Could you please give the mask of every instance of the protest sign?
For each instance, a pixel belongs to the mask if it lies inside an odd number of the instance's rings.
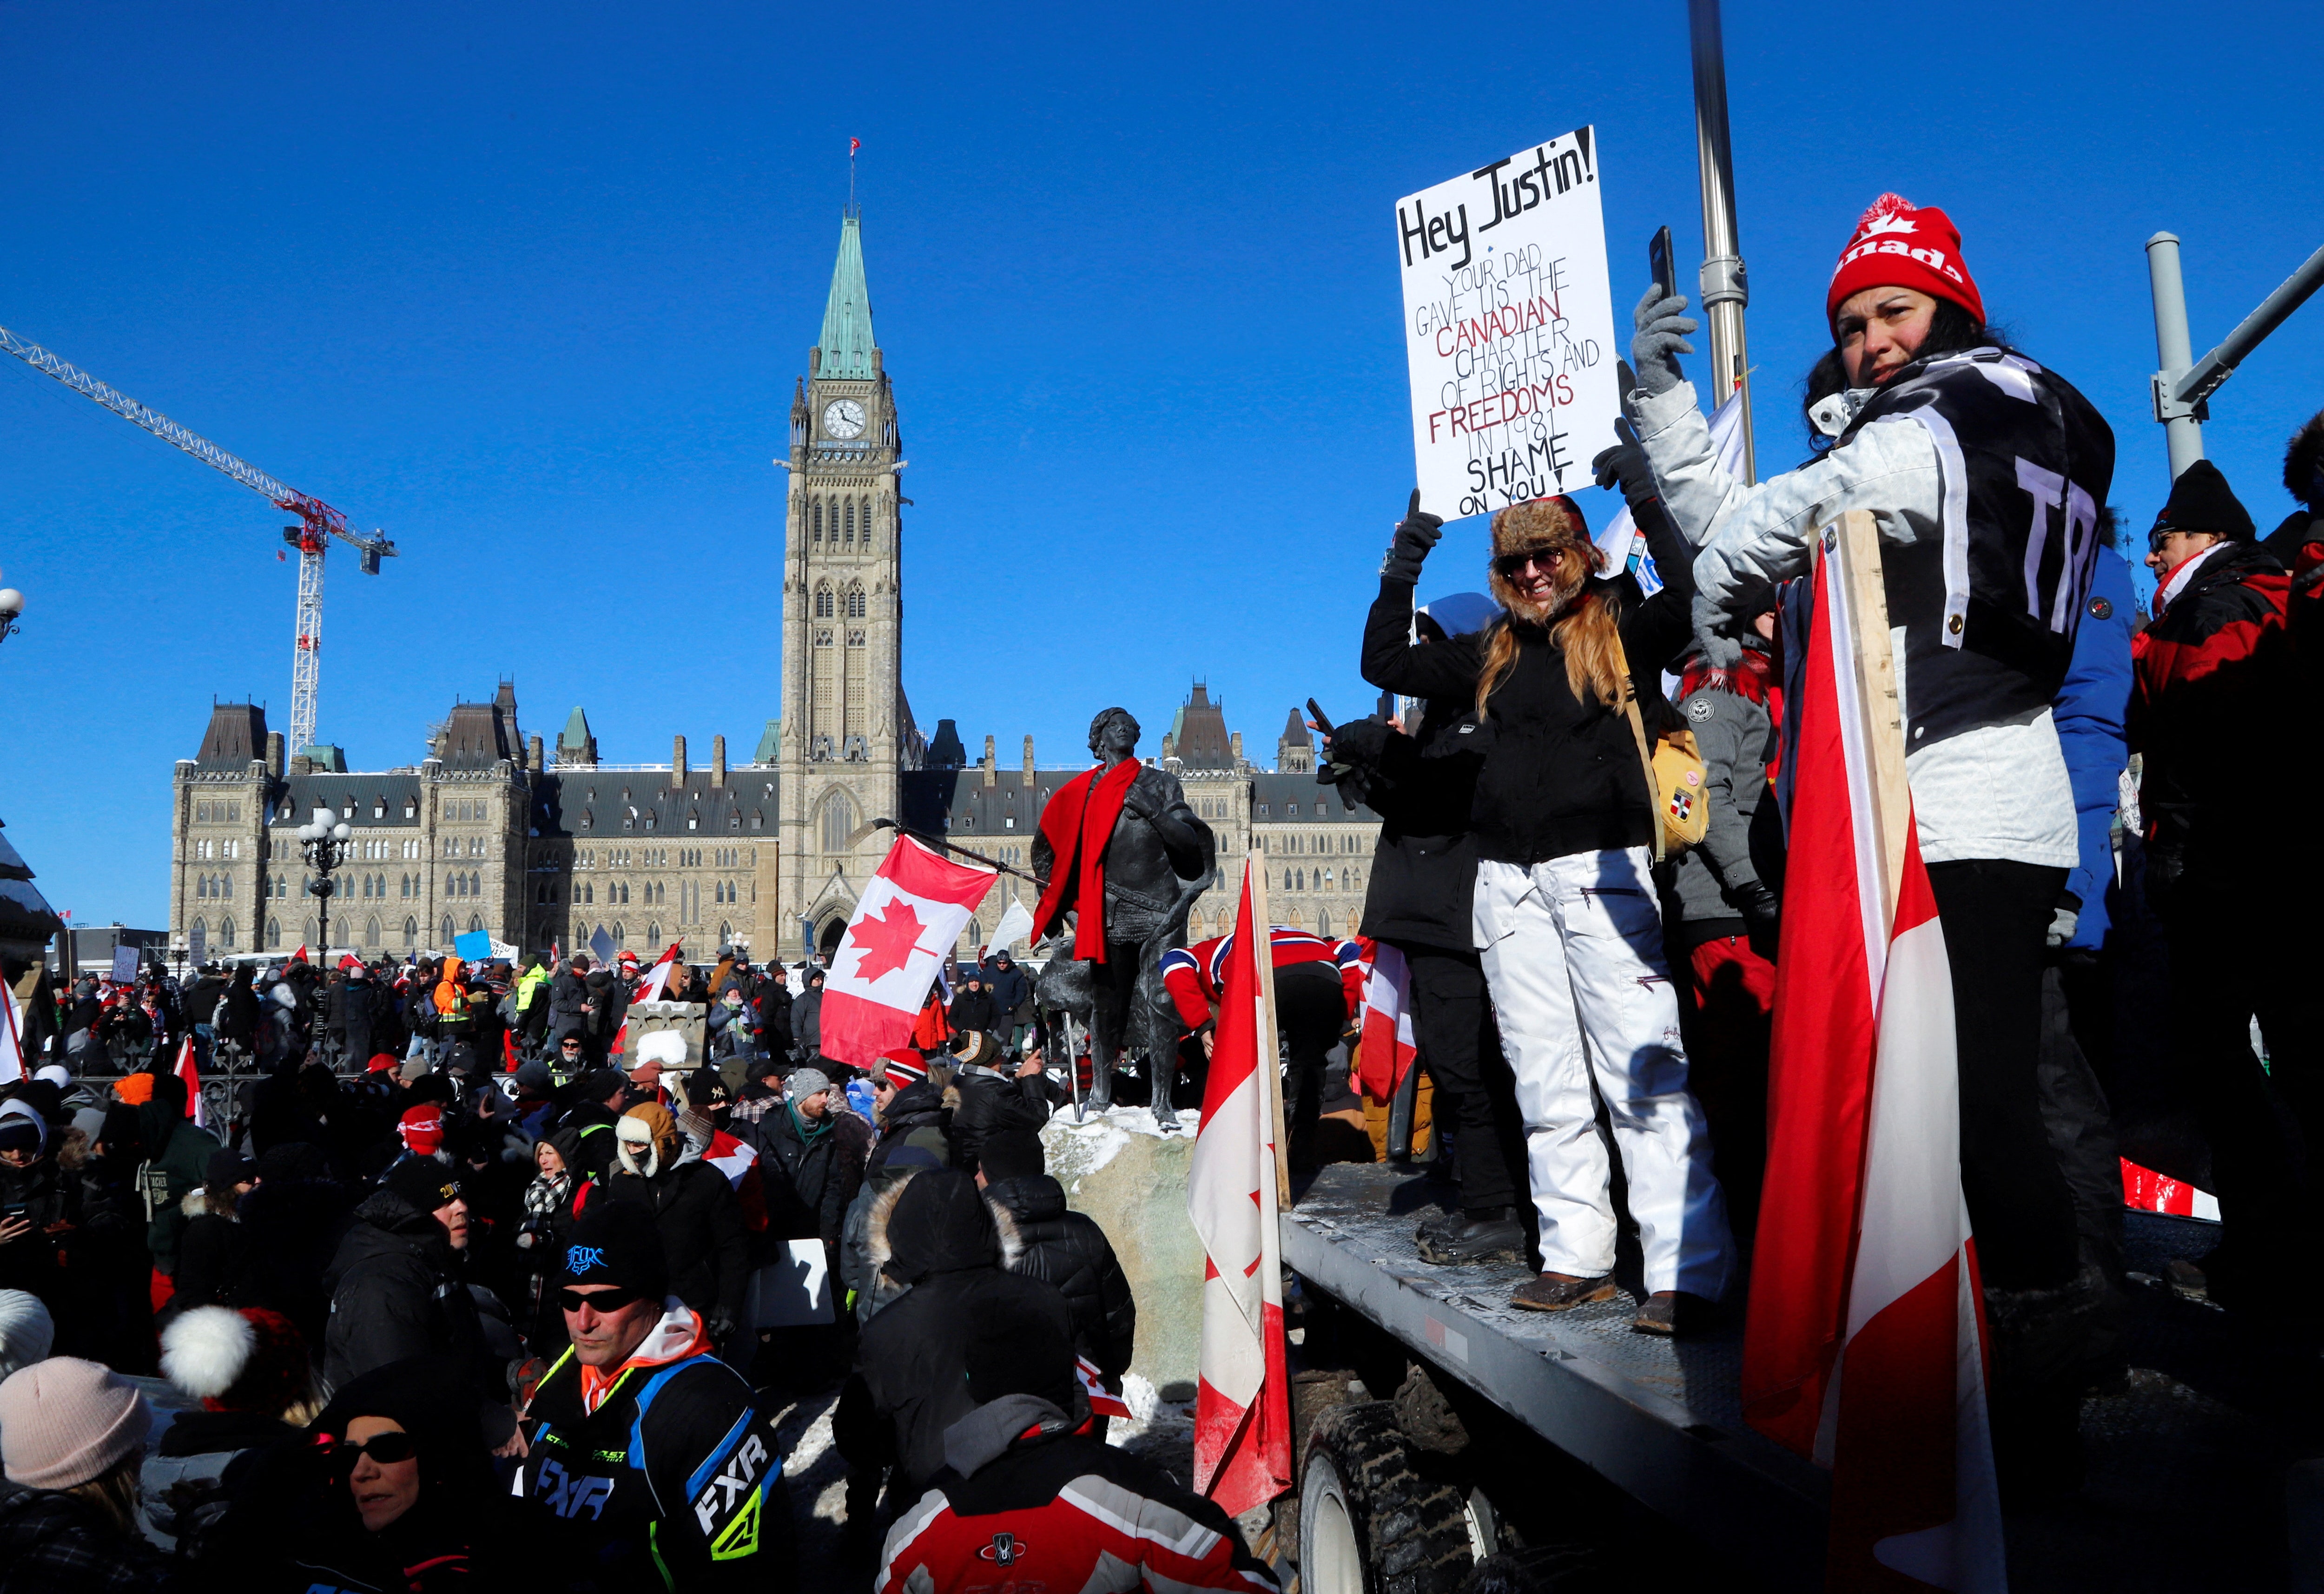
[[[1591,484],[1590,460],[1617,440],[1612,426],[1619,413],[1614,329],[1593,129],[1585,126],[1406,198],[1397,207],[1417,475],[1424,508],[1451,520]]]

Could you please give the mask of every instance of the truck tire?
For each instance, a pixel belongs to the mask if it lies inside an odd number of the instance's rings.
[[[1428,1478],[1415,1469],[1391,1402],[1373,1401],[1337,1405],[1317,1415],[1310,1433],[1301,1483],[1299,1542],[1301,1594],[1455,1594],[1473,1564],[1463,1492],[1454,1482]]]

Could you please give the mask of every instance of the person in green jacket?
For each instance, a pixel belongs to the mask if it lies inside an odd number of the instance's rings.
[[[515,1009],[520,1043],[529,1050],[537,1046],[547,1027],[549,1004],[547,1000],[547,989],[550,976],[541,955],[533,954],[515,982]]]
[[[137,1108],[138,1129],[147,1153],[147,1174],[161,1173],[166,1180],[166,1192],[153,1192],[147,1242],[156,1271],[174,1276],[179,1242],[189,1220],[180,1208],[186,1195],[204,1184],[211,1155],[222,1148],[220,1141],[186,1116],[187,1092],[183,1082],[173,1074],[156,1073],[150,1099]]]

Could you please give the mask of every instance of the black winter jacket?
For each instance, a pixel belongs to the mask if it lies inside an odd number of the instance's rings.
[[[1044,1079],[1005,1077],[981,1065],[969,1065],[955,1075],[950,1094],[954,1101],[950,1129],[954,1149],[954,1167],[973,1176],[978,1166],[977,1153],[988,1135],[1014,1128],[1038,1131],[1048,1121],[1052,1104]]]
[[[1331,760],[1353,770],[1342,790],[1380,814],[1382,823],[1367,885],[1360,934],[1379,941],[1468,951],[1478,850],[1469,819],[1480,756],[1458,732],[1470,709],[1467,701],[1438,698],[1428,703],[1415,734],[1407,735],[1381,722],[1369,721],[1341,726],[1331,740]]]
[[[975,1030],[990,1032],[995,1028],[996,1005],[991,993],[980,988],[976,992],[962,991],[954,998],[948,1016],[955,1031]]]
[[[326,1380],[339,1388],[364,1372],[416,1356],[447,1355],[475,1372],[484,1389],[504,1387],[504,1375],[487,1351],[475,1303],[461,1276],[460,1265],[435,1220],[391,1191],[379,1190],[361,1203],[325,1276],[331,1294],[330,1319],[324,1340]]]
[[[876,1266],[909,1290],[871,1319],[862,1331],[856,1365],[834,1418],[835,1441],[851,1465],[899,1467],[890,1486],[898,1499],[912,1499],[944,1464],[944,1431],[974,1408],[967,1388],[965,1325],[1001,1303],[1050,1315],[1060,1336],[1071,1338],[1071,1315],[1062,1294],[1047,1283],[1004,1270],[1017,1246],[1012,1222],[984,1199],[971,1179],[957,1172],[920,1170],[906,1175],[874,1202],[872,1218],[872,1255]]]
[[[827,1113],[825,1130],[809,1140],[804,1138],[788,1102],[782,1102],[757,1121],[737,1125],[738,1136],[759,1151],[769,1239],[821,1239],[835,1248],[841,1241],[846,1212],[862,1184],[866,1158],[873,1144],[872,1129],[861,1117],[843,1106]]]
[[[1091,1360],[1109,1380],[1118,1380],[1132,1359],[1137,1313],[1130,1285],[1102,1228],[1087,1214],[1069,1209],[1060,1182],[1047,1175],[1032,1175],[989,1184],[986,1198],[1009,1212],[1023,1248],[1011,1264],[1012,1272],[1054,1284],[1065,1297],[1073,1319],[1075,1351]]]
[[[670,1292],[707,1320],[721,1315],[728,1323],[739,1320],[749,1267],[748,1236],[735,1191],[723,1172],[697,1160],[660,1169],[650,1179],[616,1167],[604,1183],[604,1194],[613,1199],[640,1202],[654,1213],[668,1267]]]

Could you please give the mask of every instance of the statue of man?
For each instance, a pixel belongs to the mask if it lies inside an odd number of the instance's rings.
[[[1093,1076],[1090,1104],[1102,1110],[1111,1103],[1114,1064],[1122,1045],[1144,1046],[1154,1083],[1154,1110],[1167,1123],[1176,1064],[1177,1023],[1159,987],[1158,960],[1164,950],[1184,944],[1188,909],[1214,871],[1216,842],[1210,827],[1192,812],[1177,778],[1134,756],[1141,728],[1126,709],[1110,706],[1092,721],[1088,745],[1098,765],[1056,790],[1044,807],[1031,851],[1032,871],[1044,882],[1033,932],[1037,938],[1050,935],[1071,917],[1074,957],[1091,965],[1095,993],[1091,1026]]]

